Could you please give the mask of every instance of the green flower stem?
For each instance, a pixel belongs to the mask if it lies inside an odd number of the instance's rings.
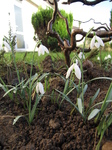
[[[13,62],[16,70],[18,81],[19,79],[19,84],[20,82],[20,78],[18,69],[16,64],[14,51],[12,44],[10,42],[12,55],[13,57]]]
[[[29,113],[29,122],[30,124],[31,116],[31,106],[32,96],[31,98],[32,90],[32,85],[31,80],[33,67],[34,61],[35,50],[38,45],[39,45],[40,41],[39,40],[35,46],[33,53],[33,59],[31,65],[30,77],[29,88],[30,89],[29,92],[29,103],[28,107]]]
[[[101,49],[99,49],[100,53],[100,66],[102,66],[102,60]]]

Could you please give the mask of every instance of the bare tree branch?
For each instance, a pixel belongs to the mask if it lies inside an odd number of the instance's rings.
[[[52,19],[48,22],[47,31],[47,35],[49,35],[53,37],[57,38],[58,41],[60,46],[63,48],[64,44],[63,41],[57,32],[54,32],[52,29],[52,25],[55,21],[58,10],[58,8],[56,0],[54,0],[55,9],[53,13]]]
[[[92,1],[82,0],[68,0],[68,2],[64,2],[61,4],[69,4],[77,2],[81,2],[86,5],[91,5],[92,6],[105,1],[109,1],[109,0],[96,0]],[[110,0],[110,2],[112,2],[112,0]]]
[[[99,24],[103,26],[106,26],[108,28],[105,30],[110,30],[110,29],[106,23],[96,22],[94,22],[96,21],[92,18],[88,20],[83,22],[84,21],[76,20],[75,19],[73,20],[81,23],[87,23],[92,20],[93,20],[94,25],[95,24]]]

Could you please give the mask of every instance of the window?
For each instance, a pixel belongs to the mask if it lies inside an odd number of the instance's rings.
[[[17,48],[25,48],[24,36],[23,31],[23,25],[22,16],[22,12],[21,8],[15,5],[14,5],[15,19],[16,29],[17,43]]]

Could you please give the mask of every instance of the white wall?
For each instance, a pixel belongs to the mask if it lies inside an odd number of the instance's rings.
[[[2,45],[2,40],[4,35],[6,35],[7,37],[8,33],[8,21],[9,19],[8,12],[11,6],[8,0],[1,0],[0,3],[0,49]]]
[[[23,12],[23,26],[24,32],[25,38],[24,36],[26,43],[26,49],[29,50],[33,50],[35,46],[36,43],[35,42],[33,39],[34,34],[34,30],[32,24],[31,23],[31,19],[32,13],[34,13],[38,11],[37,7],[36,7],[32,5],[26,1],[24,1],[22,2],[22,6],[23,10],[22,8]]]
[[[15,0],[0,0],[0,21],[1,19],[0,26],[0,50],[3,42],[2,40],[4,36],[8,36],[9,26],[9,19],[11,20],[11,24],[13,31],[14,34],[16,31],[15,20],[14,9],[14,5],[20,6],[22,9],[23,26],[24,37],[25,43],[25,50],[33,50],[35,46],[36,43],[34,42],[33,38],[34,34],[34,30],[32,25],[31,22],[31,17],[33,12],[37,12],[37,7],[34,6],[29,3],[25,0],[24,0],[20,3],[19,1]],[[10,12],[10,18],[8,14],[8,13]]]

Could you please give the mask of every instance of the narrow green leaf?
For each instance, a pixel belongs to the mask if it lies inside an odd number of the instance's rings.
[[[69,82],[69,80],[67,78],[65,85],[63,93],[66,94],[68,88]]]
[[[97,128],[98,132],[98,135],[100,135],[100,139],[96,147],[96,149],[99,149],[100,147],[101,142],[105,132],[112,123],[112,113],[110,113],[107,118],[107,116],[104,116]]]
[[[2,88],[5,92],[9,89],[7,88],[3,85],[0,83],[0,88]]]
[[[82,98],[82,94],[83,96],[87,90],[88,86],[87,84],[86,84],[83,89],[82,93],[80,94],[79,98]]]
[[[83,105],[82,107],[82,102],[81,98],[77,98],[78,105],[79,111],[82,115],[82,111]]]
[[[57,73],[54,73],[52,74],[58,76],[62,78],[64,82],[66,82],[66,78],[63,78],[65,77]]]
[[[100,91],[100,89],[98,89],[94,96],[90,99],[89,106],[91,106],[92,105],[94,101],[97,97]]]
[[[77,111],[81,114],[81,115],[84,120],[84,115],[80,113],[80,112],[78,108],[69,98],[69,97],[62,92],[56,89],[55,89],[57,92],[61,94],[63,98],[67,101],[73,106],[74,106]]]
[[[73,82],[74,87],[69,90],[68,93],[65,94],[68,95],[75,89],[77,90],[77,93],[79,91],[78,86],[74,83]]]
[[[9,90],[8,87],[12,87],[11,88],[14,86],[10,86],[9,84],[9,86],[5,84],[3,80],[0,78],[0,79],[3,84],[3,86],[0,82],[0,87],[6,92]],[[8,91],[8,95],[12,101],[13,98],[13,94],[9,92]]]
[[[93,106],[89,109],[93,109],[95,107],[104,103],[104,101],[97,103]],[[107,100],[106,103],[112,102],[112,100]]]
[[[107,116],[106,117],[105,122],[103,126],[104,133],[106,131],[108,127],[112,124],[112,113],[111,113]]]
[[[38,96],[38,93],[37,95],[36,100],[31,111],[31,113],[29,117],[29,122],[31,123],[33,121],[35,114],[36,109],[38,104],[41,99],[41,97],[44,95]]]
[[[99,113],[100,109],[94,109],[90,114],[88,117],[88,121],[89,120],[93,118]]]
[[[78,86],[80,85],[76,85],[74,82],[72,83],[75,88],[73,89],[77,88],[76,89],[79,94],[80,88]]]
[[[108,122],[107,120],[108,128],[112,123],[112,113],[110,113],[108,117]]]
[[[86,82],[87,83],[89,83],[93,81],[100,80],[108,80],[112,81],[112,78],[108,77],[96,77],[98,78],[94,78]]]
[[[45,73],[41,75],[38,79],[38,81],[40,81],[44,78],[49,75],[49,73]]]
[[[12,88],[8,90],[6,91],[8,92],[4,92],[6,93],[2,96],[4,97],[8,94],[12,92],[10,91],[14,91],[15,93],[16,89],[14,86],[13,88]]]
[[[68,88],[69,80],[67,79],[65,83],[65,87],[64,88],[63,93],[67,95]],[[63,97],[60,104],[61,105],[65,97]]]
[[[101,107],[101,111],[99,115],[96,119],[96,121],[100,119],[104,113],[109,103],[109,102],[106,101],[111,100],[112,100],[112,81],[111,83],[108,90],[104,100],[104,102]]]
[[[97,127],[98,135],[100,135],[103,128],[103,125],[106,120],[106,117],[105,116],[103,117],[102,118],[100,121],[99,125]]]
[[[19,119],[19,118],[23,117],[23,115],[19,115],[21,116],[18,116],[14,119],[13,124],[14,125]]]
[[[36,74],[29,78],[24,85],[25,88],[29,83],[30,82],[35,79],[37,79],[38,75],[37,72]]]

